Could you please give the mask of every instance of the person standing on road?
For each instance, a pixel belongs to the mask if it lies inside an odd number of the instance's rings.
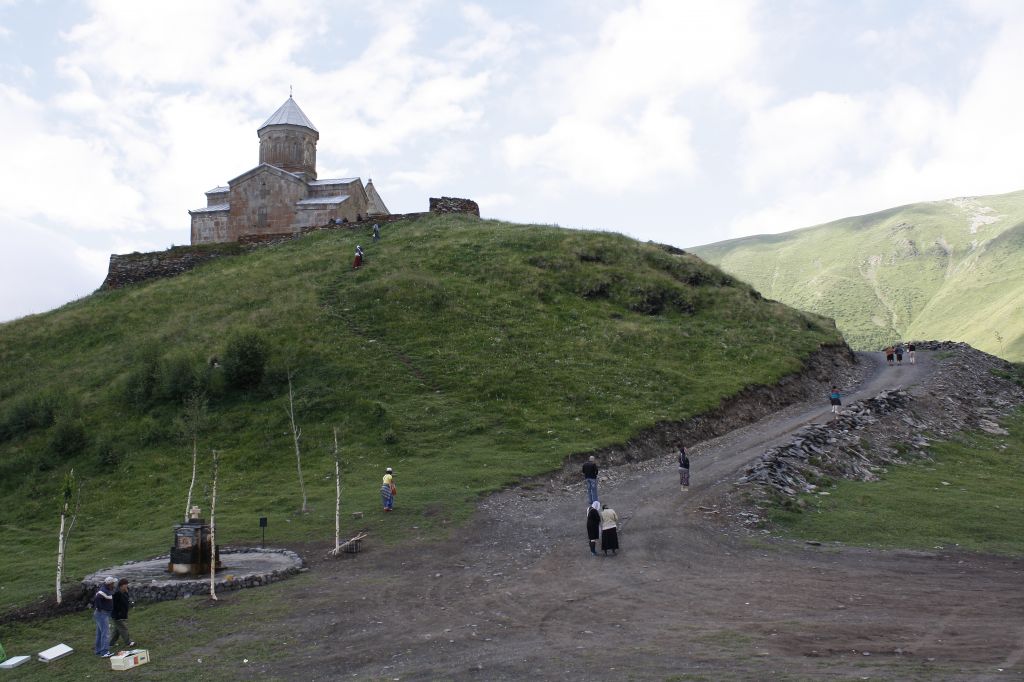
[[[130,648],[135,646],[135,642],[131,639],[127,625],[128,612],[132,604],[131,598],[128,589],[129,582],[127,578],[121,578],[117,584],[117,591],[113,593],[112,615],[114,630],[109,643],[110,648],[118,641],[119,637],[124,640],[126,647]]]
[[[887,364],[891,367],[894,363],[894,355],[895,351],[894,346],[890,345],[885,348],[884,352],[886,359]]]
[[[680,483],[680,489],[684,492],[688,490],[690,482],[690,463],[684,446],[680,445],[678,449],[678,468]]]
[[[588,508],[586,524],[590,550],[593,556],[597,555],[596,547],[600,536],[601,517],[600,508],[600,503],[594,500]]]
[[[831,411],[833,414],[838,416],[840,405],[841,407],[841,395],[837,387],[833,385],[831,391],[830,395]]]
[[[908,358],[911,365],[916,364],[916,360],[915,355],[916,347],[914,342],[910,342],[907,347],[908,354]]]
[[[397,491],[395,484],[394,485],[393,468],[387,467],[382,480],[382,485],[380,490],[384,512],[389,512],[393,510],[394,498]]]
[[[606,556],[609,550],[615,555],[619,546],[617,531],[618,517],[615,511],[607,505],[602,505],[601,518],[601,547]]]
[[[96,625],[94,652],[97,656],[107,658],[111,655],[109,649],[110,625],[110,618],[113,606],[113,592],[116,582],[115,578],[108,576],[104,580],[103,584],[94,595],[92,605],[94,609],[93,617]]]
[[[584,477],[587,490],[588,500],[591,504],[598,500],[597,479],[599,469],[594,456],[590,456],[587,462],[582,465],[582,472]]]
[[[896,361],[898,365],[901,365],[904,352],[904,347],[902,342],[898,342],[894,350],[895,350]]]

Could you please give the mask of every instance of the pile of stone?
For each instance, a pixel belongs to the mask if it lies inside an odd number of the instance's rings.
[[[928,450],[930,439],[956,438],[961,432],[982,431],[996,435],[1007,435],[997,422],[1024,404],[1024,387],[1009,378],[1015,370],[1010,363],[961,343],[945,341],[926,341],[915,344],[918,350],[932,351],[927,360],[932,366],[927,377],[909,390],[894,389],[848,406],[834,420],[804,427],[786,444],[767,450],[737,481],[738,489],[747,493],[755,511],[742,513],[739,517],[749,525],[762,522],[765,509],[771,501],[810,493],[829,494],[820,488],[836,479],[872,481],[890,464],[930,457]]]
[[[881,417],[906,407],[912,397],[905,391],[897,389],[883,392],[872,398],[855,403],[841,412],[837,419],[821,424],[812,424],[797,431],[790,443],[767,450],[745,473],[737,483],[741,485],[758,484],[788,496],[816,491],[819,482],[833,478],[844,478],[854,480],[876,480],[879,465],[893,462],[896,458],[887,450],[876,452],[867,451],[861,446],[858,432],[870,425],[876,424]]]
[[[438,198],[432,197],[429,200],[429,209],[430,213],[467,213],[479,217],[480,215],[478,204],[474,201],[468,199],[452,197],[442,197]]]

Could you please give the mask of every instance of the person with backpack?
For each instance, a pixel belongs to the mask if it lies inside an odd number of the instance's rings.
[[[126,647],[131,648],[135,646],[135,642],[131,639],[127,625],[128,612],[131,607],[132,603],[128,588],[129,582],[127,578],[121,578],[117,584],[117,590],[113,593],[112,612],[114,631],[109,643],[110,648],[121,638],[125,643]]]
[[[841,395],[837,387],[833,385],[831,391],[830,395],[831,411],[834,415],[838,415],[839,409],[841,405]]]
[[[104,583],[97,591],[92,600],[92,606],[94,610],[93,616],[96,626],[96,633],[94,649],[95,655],[108,659],[111,655],[109,650],[110,620],[113,608],[113,593],[116,582],[115,578],[109,576],[104,579]]]

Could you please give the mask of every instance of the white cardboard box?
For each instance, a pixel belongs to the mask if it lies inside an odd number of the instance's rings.
[[[112,670],[127,670],[146,663],[150,662],[149,651],[142,649],[132,649],[134,650],[121,651],[110,657],[111,665]]]
[[[0,663],[0,669],[13,669],[25,663],[30,660],[30,656],[22,655],[12,657]]]
[[[37,655],[39,661],[48,663],[64,657],[74,652],[74,650],[66,644],[61,643],[41,652]]]

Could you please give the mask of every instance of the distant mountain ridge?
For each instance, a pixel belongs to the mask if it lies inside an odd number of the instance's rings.
[[[897,339],[936,338],[963,341],[988,352],[1016,361],[1024,360],[1024,190],[1002,195],[967,197],[911,204],[780,234],[751,236],[692,248],[693,253],[754,286],[764,296],[815,313],[833,317],[849,343],[857,349],[875,349]]]

